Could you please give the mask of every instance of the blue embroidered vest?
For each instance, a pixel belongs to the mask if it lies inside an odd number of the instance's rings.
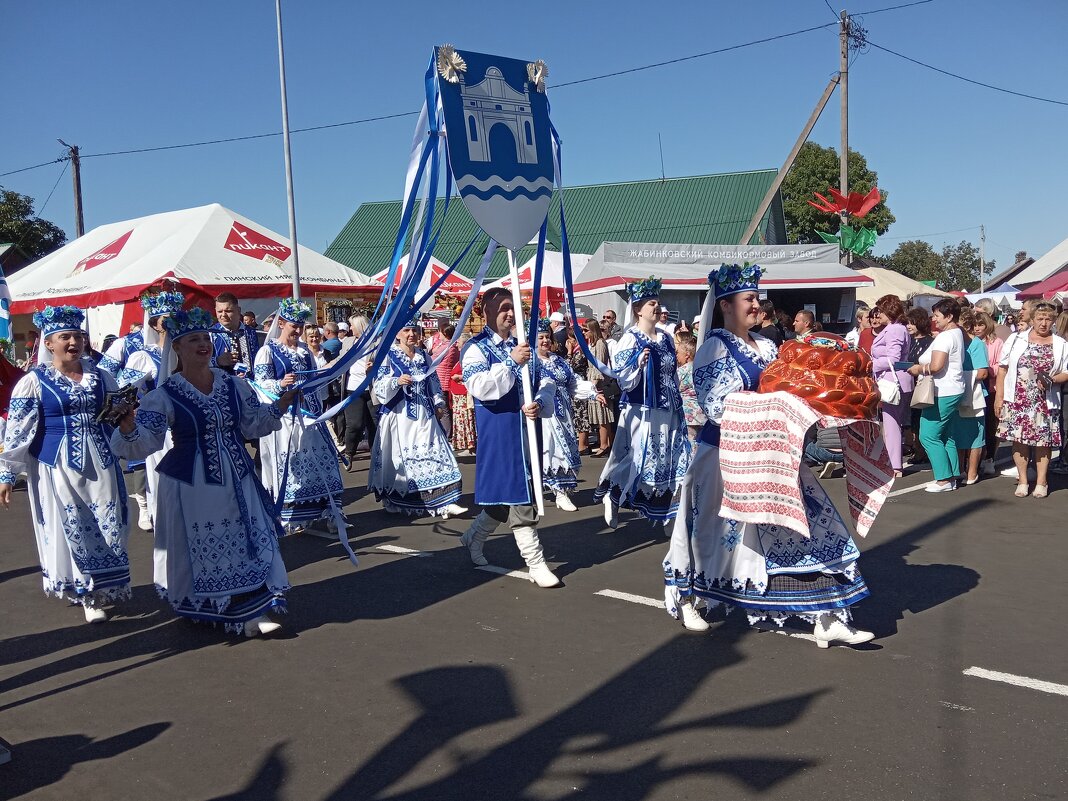
[[[104,384],[95,370],[84,369],[90,385],[86,388],[59,377],[53,378],[53,367],[42,365],[35,368],[41,387],[41,419],[29,453],[43,463],[55,468],[58,464],[60,452],[65,446],[68,466],[82,474],[86,466],[86,449],[92,441],[99,453],[104,467],[112,466],[114,460],[108,440],[111,431],[94,420],[104,400]]]
[[[650,351],[644,379],[624,394],[627,404],[654,409],[681,410],[681,397],[675,379],[677,366],[674,346],[671,337],[665,336],[662,344],[658,341],[651,340],[639,331],[632,329],[631,333],[635,337],[637,345],[637,356],[647,347]]]
[[[394,413],[403,403],[406,415],[409,419],[416,420],[416,406],[423,406],[431,417],[436,419],[435,409],[427,385],[427,380],[413,382],[410,386],[403,388],[382,406],[383,413]],[[417,349],[408,365],[406,355],[398,347],[391,347],[387,358],[393,375],[398,376],[408,374],[414,376],[414,371],[420,371],[429,378],[429,362],[426,353]]]
[[[725,347],[737,366],[742,378],[744,391],[754,391],[758,388],[763,366],[759,364],[746,352],[739,348],[733,340],[717,330],[710,332],[709,336],[717,338]],[[709,419],[704,426],[699,436],[699,440],[705,444],[718,447],[720,442],[720,426]]]

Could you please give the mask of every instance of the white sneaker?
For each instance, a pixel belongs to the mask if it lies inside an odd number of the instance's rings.
[[[86,623],[102,623],[107,621],[107,615],[104,609],[87,606],[83,606]]]
[[[1001,471],[1000,474],[1001,476],[1006,477],[1018,479],[1019,478],[1017,467],[1013,466],[1008,468]]]
[[[551,588],[559,585],[560,581],[551,571],[546,564],[542,563],[528,568],[529,575],[534,582],[541,588]]]
[[[826,615],[821,615],[820,619],[815,626],[814,635],[818,647],[822,649],[829,648],[831,644],[835,642],[850,645],[862,644],[871,641],[875,635],[871,632],[859,630],[850,625],[846,625],[836,618]],[[826,623],[828,616],[832,622]]]
[[[153,530],[153,521],[150,513],[147,507],[143,507],[139,509],[138,522],[138,527],[142,530],[147,532]]]
[[[993,459],[985,459],[980,464],[980,475],[985,476],[995,476],[997,473],[996,469],[994,465]]]
[[[703,632],[709,630],[710,626],[700,613],[691,602],[680,602],[681,617],[684,626],[687,630],[697,632]]]
[[[272,633],[281,629],[281,625],[271,620],[265,616],[261,616],[249,621],[244,624],[244,635],[247,637],[253,637]]]
[[[610,494],[606,494],[603,501],[604,507],[604,518],[608,526],[612,529],[618,528],[618,508],[612,499]]]
[[[569,512],[573,512],[577,511],[577,507],[566,493],[556,493],[556,505],[558,509]]]
[[[938,493],[954,491],[956,488],[956,484],[954,480],[950,480],[943,484],[936,481],[929,482],[925,488],[925,492],[930,493]]]

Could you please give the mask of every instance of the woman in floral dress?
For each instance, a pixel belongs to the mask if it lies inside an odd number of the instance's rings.
[[[588,400],[573,399],[572,403],[573,411],[573,424],[577,437],[580,456],[590,454],[588,438],[591,427],[588,410]],[[573,373],[578,376],[586,376],[589,369],[589,363],[579,346],[574,330],[569,328],[567,340],[568,357],[567,361]]]

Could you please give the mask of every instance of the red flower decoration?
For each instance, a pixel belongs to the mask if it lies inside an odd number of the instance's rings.
[[[820,202],[809,200],[805,202],[819,210],[831,214],[839,214],[843,212],[852,217],[862,218],[880,202],[881,198],[878,188],[874,186],[871,191],[865,195],[851,191],[847,197],[834,188],[829,188],[829,193],[832,197],[833,201],[818,193],[814,193]]]

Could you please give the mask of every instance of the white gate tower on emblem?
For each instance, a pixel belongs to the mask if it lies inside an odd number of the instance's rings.
[[[499,147],[503,145],[501,132],[493,130],[502,125],[511,135],[511,139],[514,144],[516,160],[520,164],[538,164],[533,117],[530,107],[529,94],[526,82],[522,93],[516,91],[507,82],[498,68],[491,67],[486,70],[483,80],[469,87],[464,82],[464,75],[460,73],[460,88],[465,117],[469,159],[473,162],[488,162],[492,160],[491,145],[491,134]],[[505,155],[498,153],[496,157],[501,158]]]

